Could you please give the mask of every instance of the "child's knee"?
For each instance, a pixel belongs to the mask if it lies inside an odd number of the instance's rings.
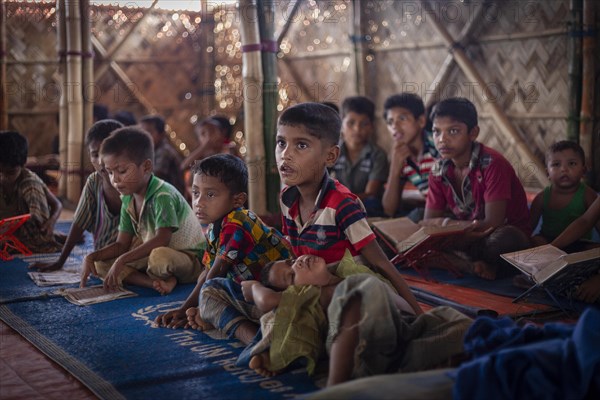
[[[486,236],[484,246],[487,261],[492,262],[497,261],[500,255],[506,253],[522,250],[528,248],[530,245],[530,239],[522,230],[510,225],[506,225],[495,229],[487,238]]]
[[[97,273],[99,277],[104,278],[108,273],[113,264],[112,262],[102,261],[95,261],[94,264]]]

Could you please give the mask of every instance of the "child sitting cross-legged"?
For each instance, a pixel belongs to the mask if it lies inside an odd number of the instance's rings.
[[[192,210],[179,191],[171,185],[153,175],[153,164],[154,154],[152,140],[148,133],[137,127],[124,127],[113,132],[111,136],[103,140],[100,150],[100,156],[112,184],[122,196],[122,204],[116,242],[110,244],[85,256],[80,286],[84,287],[90,274],[104,277],[104,288],[113,289],[124,283],[151,288],[162,294],[169,294],[178,283],[191,283],[197,279],[201,271],[199,257],[205,247],[205,241],[200,224],[193,214]]]
[[[417,317],[409,304],[383,279],[364,266],[356,264],[349,252],[331,273],[322,256],[304,255],[295,260],[276,261],[263,270],[262,283],[252,281],[242,282],[245,299],[254,302],[264,313],[274,310],[272,319],[263,318],[262,330],[263,340],[256,345],[248,366],[264,376],[271,376],[296,359],[304,357],[308,360],[308,372],[312,372],[325,343],[329,357],[328,386],[364,376],[401,371],[407,372],[432,368],[442,365],[452,357],[462,352],[462,337],[471,323],[471,319],[447,307],[439,307]]]
[[[529,238],[531,234],[529,223],[529,212],[524,189],[512,166],[501,154],[477,141],[479,130],[477,112],[473,103],[464,98],[451,98],[440,101],[432,111],[434,141],[441,158],[433,167],[429,176],[429,186],[423,224],[434,224],[445,219],[446,213],[451,212],[455,220],[472,221],[469,232],[464,234],[453,249],[448,249],[447,258],[461,270],[492,280],[504,275],[512,275],[518,271],[500,258],[500,254],[516,251],[529,247]]]
[[[155,322],[161,326],[173,328],[187,326],[201,330],[213,326],[225,333],[247,343],[254,337],[258,328],[257,322],[261,315],[254,305],[244,302],[240,283],[246,280],[258,279],[264,265],[271,261],[289,258],[292,254],[291,247],[278,231],[265,225],[258,216],[244,207],[247,197],[246,190],[248,178],[247,168],[242,159],[229,154],[217,154],[197,162],[193,166],[192,204],[197,217],[202,224],[208,225],[207,235],[208,247],[203,259],[205,269],[199,278],[196,286],[185,302],[180,308],[157,317]]]

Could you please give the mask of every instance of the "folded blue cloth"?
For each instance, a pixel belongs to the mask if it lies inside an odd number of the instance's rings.
[[[590,307],[584,311],[576,324],[551,323],[541,327],[530,325],[521,328],[508,318],[495,320],[484,317],[476,320],[465,336],[465,348],[474,358],[449,374],[455,381],[453,395],[455,399],[487,398],[485,400],[522,398],[535,399],[583,399],[588,393],[600,390],[600,309]]]

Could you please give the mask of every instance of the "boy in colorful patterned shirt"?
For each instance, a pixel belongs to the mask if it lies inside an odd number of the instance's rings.
[[[157,317],[156,322],[159,326],[174,327],[190,326],[195,329],[203,330],[212,325],[229,336],[233,336],[246,343],[252,339],[258,330],[258,319],[261,313],[254,305],[244,301],[240,283],[246,280],[255,280],[260,279],[262,267],[271,261],[290,258],[292,254],[291,247],[278,231],[265,225],[253,212],[243,208],[247,198],[246,190],[248,178],[248,172],[245,163],[238,157],[228,154],[217,154],[197,162],[193,167],[192,205],[200,222],[208,225],[207,237],[208,248],[203,257],[204,270],[197,283],[196,287],[179,309]]]
[[[365,264],[391,281],[398,294],[404,297],[417,314],[423,313],[405,281],[380,248],[366,218],[365,210],[361,201],[344,186],[330,178],[327,172],[335,163],[339,155],[339,142],[341,123],[339,115],[329,106],[317,103],[301,103],[286,109],[281,115],[278,122],[276,140],[276,160],[282,182],[286,185],[281,194],[281,208],[283,216],[283,233],[288,236],[296,255],[313,254],[324,258],[327,263],[337,262],[342,259],[347,248],[355,258],[360,255],[366,262]]]
[[[81,286],[85,286],[88,276],[92,274],[104,277],[104,287],[110,289],[120,286],[122,282],[134,285],[152,288],[162,294],[169,294],[178,283],[192,283],[200,276],[201,268],[198,257],[206,246],[199,222],[194,216],[191,208],[179,191],[169,184],[152,174],[154,154],[151,136],[140,128],[126,127],[117,130],[101,144],[100,155],[112,184],[122,196],[120,220],[116,242],[89,254],[85,258],[81,282]]]

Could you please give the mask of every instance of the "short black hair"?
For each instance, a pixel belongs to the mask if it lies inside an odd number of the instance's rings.
[[[373,123],[375,116],[375,105],[369,98],[362,96],[352,96],[344,99],[342,103],[341,112],[343,118],[350,112],[366,115]]]
[[[337,145],[340,139],[341,125],[341,119],[338,113],[332,108],[321,103],[309,102],[297,104],[286,109],[280,116],[278,122],[278,126],[284,126],[303,127],[310,135],[315,137],[332,145]]]
[[[585,153],[582,147],[577,143],[573,141],[566,140],[562,140],[554,143],[549,147],[546,153],[546,162],[548,162],[549,156],[557,152],[560,152],[566,150],[573,150],[580,158],[585,166]]]
[[[26,164],[28,153],[28,142],[27,138],[16,131],[0,131],[0,163],[12,167],[22,167]]]
[[[89,146],[93,142],[101,142],[109,136],[114,131],[125,126],[117,120],[109,119],[104,119],[98,121],[91,126],[86,135],[85,143]]]
[[[466,98],[458,97],[450,98],[443,100],[436,104],[432,111],[431,116],[432,121],[437,117],[449,117],[455,120],[466,124],[469,132],[478,125],[478,118],[477,111],[474,104]]]
[[[420,96],[416,94],[408,92],[402,92],[404,93],[395,94],[387,98],[384,103],[384,113],[383,115],[384,119],[387,119],[387,114],[389,110],[393,108],[398,107],[404,108],[410,111],[416,119],[425,114],[425,107],[423,101]]]
[[[156,131],[159,135],[163,135],[165,132],[165,121],[163,117],[158,115],[146,115],[140,119],[140,123],[145,123],[150,125],[153,126]]]
[[[112,117],[114,119],[120,122],[125,126],[129,126],[136,125],[137,122],[135,116],[131,112],[123,110],[120,110],[115,113]]]
[[[224,139],[230,139],[232,134],[233,128],[227,117],[221,116],[213,116],[204,119],[197,124],[195,128],[199,128],[206,125],[211,125],[217,128],[221,134]]]
[[[330,107],[336,111],[338,114],[340,110],[337,104],[334,103],[329,101],[324,101],[321,103]]]
[[[132,161],[138,166],[148,159],[154,161],[154,151],[152,139],[148,133],[142,129],[134,126],[127,126],[116,130],[102,142],[100,149],[100,155],[103,156],[107,155],[124,156]]]
[[[260,271],[260,283],[264,286],[268,288],[272,289],[276,291],[282,291],[286,288],[279,288],[274,286],[270,281],[269,276],[272,269],[276,262],[280,262],[283,261],[289,264],[290,268],[294,260],[290,259],[281,259],[279,260],[274,260],[269,262],[263,266]]]
[[[240,193],[246,192],[248,181],[248,170],[244,161],[234,155],[228,154],[216,154],[195,162],[191,168],[192,174],[199,174],[219,178],[222,183],[228,188],[233,195]]]

